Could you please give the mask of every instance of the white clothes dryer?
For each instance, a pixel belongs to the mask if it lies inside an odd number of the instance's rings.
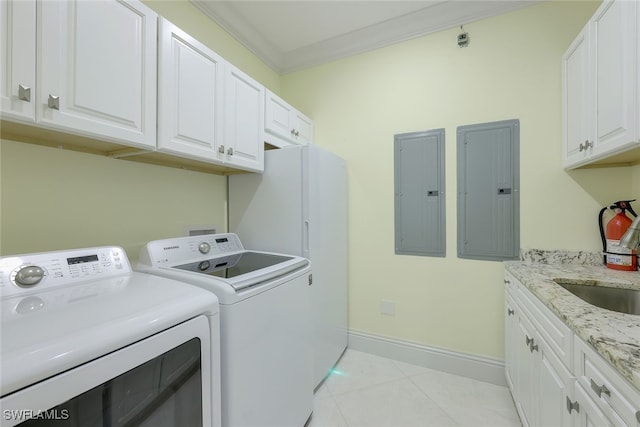
[[[125,252],[120,247],[100,247],[0,257],[0,386],[1,426],[11,426],[27,422],[28,426],[74,425],[190,426],[219,427],[221,422],[219,336],[219,305],[215,295],[173,280],[132,271]]]
[[[310,304],[311,267],[309,261],[303,257],[245,250],[236,234],[227,233],[169,239],[150,242],[142,249],[136,269],[189,283],[214,293],[220,301],[221,329],[222,422],[224,427],[303,427],[311,415],[313,407],[313,379]]]

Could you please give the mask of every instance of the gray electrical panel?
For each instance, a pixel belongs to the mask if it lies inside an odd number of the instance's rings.
[[[433,130],[395,135],[394,142],[395,233],[395,254],[442,257],[446,256],[445,237],[445,177],[444,173],[445,157],[444,151],[445,133],[444,129]]]
[[[457,127],[457,134],[457,207],[458,221],[457,226],[458,254],[460,258],[501,261],[519,258],[520,223],[519,180],[519,120],[509,120],[497,122]]]

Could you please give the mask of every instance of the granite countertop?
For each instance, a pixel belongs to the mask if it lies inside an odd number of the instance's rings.
[[[586,302],[555,283],[552,279],[562,278],[589,285],[597,285],[597,282],[606,282],[606,286],[640,290],[640,272],[630,272],[611,270],[602,265],[602,256],[577,255],[563,258],[538,256],[542,253],[538,251],[532,256],[523,256],[524,261],[508,261],[504,263],[506,270],[511,273],[565,323],[575,334],[588,343],[640,392],[640,315],[625,314],[597,307]]]

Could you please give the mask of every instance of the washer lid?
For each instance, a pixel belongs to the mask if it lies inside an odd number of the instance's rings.
[[[201,260],[172,267],[178,270],[194,272],[216,277],[223,280],[237,291],[256,285],[304,267],[308,266],[308,260],[300,257],[264,252],[246,251],[225,256]]]
[[[217,297],[213,293],[173,280],[147,274],[134,272],[127,274],[26,295],[4,298],[0,301],[2,314],[0,326],[0,391],[5,395],[104,355],[200,315],[216,315],[219,309]]]

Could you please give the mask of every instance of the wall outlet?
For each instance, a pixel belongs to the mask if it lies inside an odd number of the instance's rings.
[[[384,315],[388,315],[393,316],[395,315],[395,303],[391,301],[381,300],[380,303],[380,313]]]

